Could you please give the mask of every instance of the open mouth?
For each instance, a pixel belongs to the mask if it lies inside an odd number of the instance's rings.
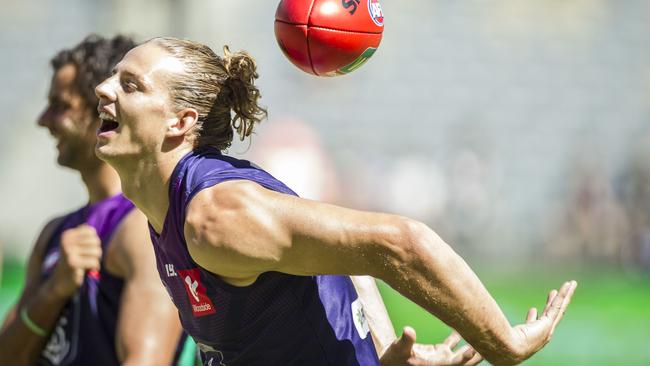
[[[101,124],[99,129],[99,133],[107,132],[112,131],[118,128],[119,124],[114,117],[105,112],[101,112],[100,114]]]
[[[115,121],[109,120],[101,120],[101,125],[99,129],[100,133],[116,130],[119,125],[120,124]]]

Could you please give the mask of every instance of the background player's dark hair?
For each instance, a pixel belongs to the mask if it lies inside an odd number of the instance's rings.
[[[73,64],[76,68],[76,78],[75,83],[81,96],[87,104],[87,107],[96,113],[96,108],[98,100],[94,92],[95,87],[111,75],[112,69],[123,57],[129,50],[137,45],[130,37],[119,35],[109,39],[95,34],[90,34],[80,43],[73,48],[61,50],[57,55],[52,58],[51,64],[55,72],[67,64]]]
[[[258,104],[261,95],[254,81],[258,78],[255,61],[246,51],[230,52],[228,45],[223,48],[224,56],[217,55],[208,46],[187,40],[171,38],[155,38],[149,41],[159,46],[184,63],[184,73],[175,76],[169,83],[171,99],[175,109],[179,110],[190,107],[196,109],[199,114],[197,124],[191,135],[195,147],[208,145],[223,150],[230,146],[236,130],[241,141],[253,133],[254,126],[266,117],[267,113],[266,109]]]

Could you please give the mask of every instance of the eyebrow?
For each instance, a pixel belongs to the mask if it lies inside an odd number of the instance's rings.
[[[58,96],[59,95],[48,95],[47,99],[50,104],[64,104],[68,102],[66,101]]]

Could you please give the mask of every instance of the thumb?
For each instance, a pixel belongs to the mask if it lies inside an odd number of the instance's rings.
[[[398,345],[399,349],[404,351],[410,353],[416,341],[416,331],[411,327],[407,326],[403,328],[403,333],[398,341]]]

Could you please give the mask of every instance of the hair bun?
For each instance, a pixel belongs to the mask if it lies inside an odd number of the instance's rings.
[[[230,105],[234,114],[232,121],[232,126],[238,133],[242,140],[246,137],[252,134],[253,128],[255,124],[265,118],[267,114],[266,110],[257,105],[257,102],[261,96],[259,90],[255,85],[255,81],[259,76],[257,72],[257,66],[255,61],[250,54],[244,51],[239,51],[232,53],[227,45],[223,46],[224,58],[224,62],[227,73],[227,78],[224,83],[230,92]]]

